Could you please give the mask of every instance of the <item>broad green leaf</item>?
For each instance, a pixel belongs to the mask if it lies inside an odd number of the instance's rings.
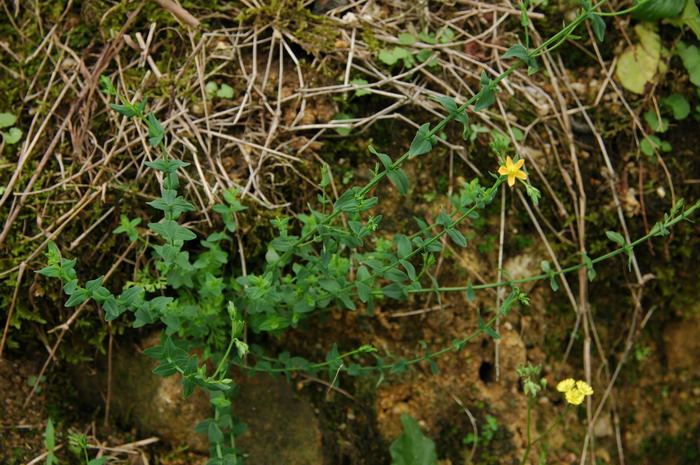
[[[680,120],[685,119],[689,114],[691,109],[690,105],[683,95],[676,93],[661,99],[661,103],[672,111],[675,120]]]
[[[155,147],[161,143],[164,137],[164,129],[153,113],[151,112],[148,117],[149,125],[149,141],[150,145]]]
[[[180,225],[175,220],[165,220],[160,223],[149,223],[148,227],[168,241],[189,240],[195,239],[197,237],[195,233]]]
[[[660,121],[657,114],[655,111],[646,111],[643,116],[645,120],[650,127],[652,132],[658,132],[662,133],[667,131],[669,127],[667,119],[662,117]]]
[[[225,99],[232,99],[234,95],[234,89],[230,86],[227,84],[223,83],[220,87],[216,93],[217,97]]]
[[[459,108],[457,104],[453,99],[449,97],[444,96],[442,97],[437,97],[435,100],[439,102],[448,112],[453,117],[455,121],[462,123],[463,127],[462,137],[466,141],[469,137],[470,129],[468,115],[464,112],[458,112]]]
[[[337,113],[331,120],[338,121],[348,120],[354,118],[354,116],[349,114],[343,113]],[[335,130],[339,135],[345,136],[349,135],[351,131],[351,127],[336,127]]]
[[[487,108],[491,106],[495,101],[495,95],[494,91],[491,86],[492,82],[488,76],[485,71],[482,71],[481,78],[481,88],[482,86],[481,94],[477,100],[474,105],[474,111],[477,112]]]
[[[690,80],[696,87],[700,87],[700,49],[694,45],[688,46],[683,42],[679,42],[676,48],[676,52],[681,58],[684,66],[689,74]]]
[[[77,288],[71,295],[69,299],[66,301],[65,306],[70,307],[78,305],[86,301],[90,297],[88,291],[82,288]]]
[[[126,117],[132,117],[136,115],[137,113],[134,109],[129,106],[114,104],[109,104],[110,108],[111,108]]]
[[[168,377],[173,375],[178,372],[175,362],[165,362],[155,368],[152,372],[157,375],[163,377]]]
[[[397,190],[403,195],[407,197],[410,185],[408,177],[404,171],[400,168],[396,168],[387,171],[387,175],[397,188]]]
[[[0,113],[0,129],[13,126],[15,124],[16,120],[16,116],[10,113]]]
[[[670,22],[678,27],[682,27],[682,25],[688,26],[694,33],[697,39],[700,40],[700,10],[699,10],[695,0],[687,0],[682,14],[679,18],[671,20]]]
[[[623,236],[616,232],[612,231],[606,231],[606,236],[612,241],[619,244],[620,245],[624,245],[625,243]]]
[[[410,241],[405,235],[401,234],[396,234],[393,239],[394,243],[397,245],[398,257],[403,258],[408,255],[412,252],[412,246]]]
[[[50,265],[46,267],[37,271],[36,272],[36,273],[49,277],[59,277],[60,275],[60,270],[58,266],[59,265]]]
[[[635,25],[634,30],[640,40],[620,55],[616,71],[616,76],[627,90],[639,94],[644,94],[647,84],[653,82],[660,68],[661,50],[661,41],[660,37],[654,30],[654,25],[647,23]]]
[[[405,33],[399,33],[397,37],[402,45],[412,45],[416,40],[416,39],[413,35]]]
[[[634,10],[632,14],[633,18],[652,22],[668,18],[676,18],[680,16],[686,3],[686,0],[650,0],[645,3]],[[640,3],[641,0],[635,0],[635,4]]]
[[[6,143],[11,145],[17,143],[21,139],[22,135],[22,131],[16,127],[12,127],[6,132],[2,132],[3,136]]]
[[[390,453],[392,460],[391,465],[437,465],[437,456],[434,442],[422,433],[418,424],[410,415],[404,413],[400,416],[404,431],[403,434],[393,441],[390,447]]]
[[[591,24],[595,35],[598,42],[603,42],[605,34],[606,27],[606,23],[600,15],[594,13],[590,13],[589,18],[591,20]]]
[[[383,275],[383,277],[392,281],[397,282],[402,282],[408,280],[408,275],[404,272],[395,268],[393,268],[386,271]]]
[[[363,79],[354,79],[349,82],[349,84],[356,86],[365,86],[369,84],[367,80]],[[359,97],[373,93],[370,90],[366,89],[356,89],[354,93],[355,97]]]
[[[477,308],[477,316],[479,325],[482,330],[493,339],[501,339],[501,336],[493,330],[490,326],[486,325],[486,324],[481,315],[481,313]]]
[[[88,465],[103,465],[108,461],[109,457],[101,457],[99,458],[91,459],[88,463]]]
[[[462,247],[466,247],[467,246],[467,242],[465,237],[463,236],[461,232],[455,229],[447,229],[447,234],[449,235],[453,242]]]
[[[415,136],[411,144],[409,151],[409,156],[411,157],[423,154],[429,152],[432,148],[432,139],[429,134],[430,132],[430,123],[425,123],[420,127]]]

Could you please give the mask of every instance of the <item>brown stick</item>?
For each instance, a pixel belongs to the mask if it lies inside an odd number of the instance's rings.
[[[186,10],[175,2],[171,0],[153,0],[160,6],[171,13],[175,18],[181,21],[187,25],[195,29],[200,29],[200,21]]]

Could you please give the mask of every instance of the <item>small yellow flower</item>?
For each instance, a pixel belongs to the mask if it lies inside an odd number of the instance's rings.
[[[583,401],[585,397],[593,394],[593,389],[589,384],[582,380],[576,381],[572,378],[561,381],[557,386],[557,390],[564,393],[568,403],[575,405],[580,405]]]
[[[524,163],[524,159],[521,159],[515,163],[513,163],[511,157],[506,157],[506,162],[505,166],[500,166],[498,170],[499,175],[508,176],[508,185],[512,187],[515,183],[515,178],[526,180],[527,176],[525,172],[521,169]]]
[[[560,392],[566,392],[572,389],[575,385],[575,381],[573,378],[569,378],[564,380],[557,384],[557,385],[556,389]]]
[[[576,382],[576,388],[583,394],[587,396],[593,394],[593,390],[591,386],[584,381],[580,380]]]

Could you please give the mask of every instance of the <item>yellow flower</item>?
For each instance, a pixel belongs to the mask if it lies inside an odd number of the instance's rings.
[[[511,157],[506,157],[506,162],[505,166],[500,166],[498,170],[499,175],[508,176],[508,185],[512,187],[515,183],[515,178],[523,180],[527,179],[526,173],[521,169],[524,163],[524,159],[521,159],[515,163],[513,163]]]
[[[584,381],[580,380],[576,382],[576,388],[583,394],[587,396],[593,394],[593,390],[591,386]]]
[[[593,394],[593,389],[589,384],[582,380],[576,381],[572,378],[568,378],[558,383],[557,390],[564,393],[568,403],[575,405],[580,405],[583,401],[585,397]]]

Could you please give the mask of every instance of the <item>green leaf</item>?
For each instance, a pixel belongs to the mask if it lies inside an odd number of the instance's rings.
[[[455,121],[462,123],[463,127],[462,137],[465,141],[469,138],[470,130],[468,115],[464,112],[459,113],[459,108],[457,104],[453,99],[449,97],[444,96],[442,97],[437,97],[435,100],[439,102],[448,112],[452,116]]]
[[[437,465],[437,456],[434,442],[422,433],[418,424],[410,415],[403,413],[401,417],[404,433],[391,443],[390,449],[390,453],[392,460],[391,465]]]
[[[234,89],[230,86],[224,83],[220,86],[220,88],[216,92],[216,96],[220,98],[227,99],[232,99],[234,95]]]
[[[210,443],[215,445],[223,443],[224,438],[223,434],[219,427],[215,422],[211,422],[208,427],[208,436]]]
[[[616,232],[612,231],[606,231],[606,236],[612,241],[620,245],[625,245],[625,240],[622,235]]]
[[[22,135],[22,131],[15,127],[11,127],[8,132],[2,132],[3,136],[6,143],[11,145],[17,143],[21,139]]]
[[[425,123],[420,127],[415,136],[411,144],[409,151],[409,157],[420,155],[429,152],[432,148],[432,143],[430,135],[430,123]]]
[[[148,117],[149,125],[149,141],[150,145],[155,147],[161,143],[164,137],[164,129],[161,124],[156,118],[153,112],[151,112]]]
[[[16,120],[16,116],[10,113],[0,113],[0,129],[13,126],[15,124]]]
[[[59,277],[60,275],[60,270],[58,266],[59,265],[50,265],[46,267],[35,272],[37,273],[44,276],[51,277]]]
[[[115,88],[110,78],[105,75],[101,75],[99,79],[99,84],[100,82],[102,92],[107,95],[116,95],[117,93]]]
[[[455,229],[447,229],[447,234],[449,235],[453,242],[462,247],[466,247],[467,246],[467,242],[465,237],[463,236],[461,232]]]
[[[86,301],[90,297],[88,291],[82,288],[77,288],[71,295],[67,302],[65,304],[66,307],[70,307],[78,305]]]
[[[363,79],[354,79],[349,82],[349,84],[356,86],[365,86],[369,84],[367,80]],[[373,93],[370,90],[366,89],[356,89],[354,93],[355,97],[359,97]]]
[[[162,192],[161,198],[146,203],[154,208],[173,214],[173,219],[178,218],[181,213],[195,210],[195,206],[187,201],[182,196],[178,196],[176,190],[167,189]]]
[[[407,60],[407,59],[412,56],[410,51],[402,47],[395,46],[393,49],[383,49],[379,51],[378,58],[379,60],[388,65],[391,66],[395,64],[400,60],[404,60],[405,65]]]
[[[377,152],[371,144],[368,148],[368,149],[371,153],[377,156],[380,160],[383,166],[387,169],[389,169],[392,165],[393,167],[393,162],[390,156],[386,154]]]
[[[151,168],[162,172],[168,175],[172,174],[180,168],[189,166],[190,163],[185,162],[175,159],[168,159],[167,161],[161,158],[160,158],[152,162],[146,162],[145,164]]]
[[[635,32],[639,38],[639,42],[635,43],[633,47],[628,49],[619,56],[618,63],[616,70],[616,76],[627,90],[639,94],[644,94],[647,84],[655,80],[661,60],[661,40],[659,35],[654,30],[654,26],[650,24],[639,24],[634,27]]]
[[[481,94],[474,104],[474,111],[477,112],[487,108],[491,106],[495,101],[495,94],[491,86],[492,82],[488,76],[485,71],[482,71],[481,80],[481,88],[482,86]]]
[[[394,242],[397,246],[398,255],[401,259],[405,257],[411,253],[413,249],[410,241],[405,235],[401,234],[396,234],[393,239]]]
[[[357,201],[355,197],[360,188],[356,187],[353,187],[341,195],[338,199],[334,204],[334,209],[344,211],[349,211],[357,207]]]
[[[397,37],[402,45],[412,45],[416,40],[416,39],[413,35],[405,33],[399,33]]]
[[[679,18],[669,21],[673,24],[679,27],[686,25],[693,31],[699,41],[700,39],[700,10],[699,10],[695,0],[687,0],[682,14]]]
[[[108,461],[109,457],[101,457],[99,458],[91,459],[88,463],[88,465],[103,465]]]
[[[481,313],[477,308],[477,316],[479,325],[482,330],[493,339],[501,339],[501,336],[493,330],[490,326],[486,325],[486,324],[481,315]]]
[[[51,418],[49,418],[45,430],[45,434],[44,445],[48,451],[53,451],[55,447],[55,440],[54,427]]]
[[[408,280],[408,275],[404,272],[395,268],[392,268],[383,273],[383,277],[389,280],[396,282],[402,282]]]
[[[650,0],[645,3],[634,10],[631,17],[645,21],[657,21],[666,18],[676,18],[680,16],[686,3],[686,0]],[[635,0],[635,4],[640,3],[642,0]]]
[[[407,196],[408,194],[410,184],[408,177],[404,171],[400,168],[395,168],[387,171],[387,175],[402,195]]]
[[[389,285],[382,288],[382,292],[384,296],[397,300],[407,297],[407,293],[402,285],[395,283]]]
[[[132,117],[136,115],[138,113],[130,106],[121,105],[115,104],[109,104],[110,108],[111,108],[126,117]]]
[[[162,377],[168,377],[173,375],[178,372],[176,364],[173,362],[164,362],[153,370],[151,371],[155,374]]]
[[[662,133],[668,131],[668,120],[662,117],[660,121],[656,113],[652,111],[646,111],[643,116],[645,120],[650,127],[653,132],[660,132]]]
[[[468,302],[473,302],[476,298],[475,290],[474,290],[471,282],[468,282],[468,284],[466,292],[466,297]]]
[[[344,113],[337,113],[331,120],[338,121],[348,120],[354,118],[353,115],[348,114]],[[336,133],[343,136],[348,136],[351,132],[351,127],[336,127],[335,129]]]
[[[160,346],[156,346],[148,348],[143,351],[143,354],[153,359],[158,360],[162,360],[164,357],[164,347],[159,345]]]
[[[679,120],[685,119],[689,114],[691,109],[690,105],[683,95],[675,93],[661,99],[661,103],[672,111],[674,119]]]
[[[149,223],[148,227],[168,241],[189,240],[195,239],[197,237],[195,233],[180,225],[175,220],[165,220],[160,223]]]
[[[595,36],[598,42],[603,42],[605,34],[606,27],[606,23],[600,15],[590,12],[589,18],[591,21],[591,25]]]

